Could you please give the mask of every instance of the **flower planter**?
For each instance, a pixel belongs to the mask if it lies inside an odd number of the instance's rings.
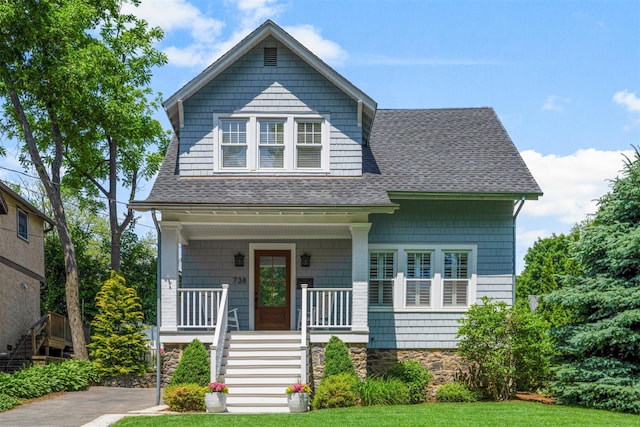
[[[204,397],[205,401],[205,408],[208,413],[218,413],[226,411],[226,394],[222,392],[213,392],[211,393],[206,393]]]
[[[308,411],[309,403],[309,393],[292,393],[288,395],[288,405],[290,412],[295,413],[302,413]]]

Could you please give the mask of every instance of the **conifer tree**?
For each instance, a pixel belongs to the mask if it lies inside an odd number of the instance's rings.
[[[93,333],[89,347],[89,353],[91,358],[97,366],[99,375],[103,378],[111,378],[130,374],[139,375],[145,373],[147,368],[144,356],[147,349],[147,340],[144,334],[142,322],[143,318],[140,301],[134,289],[127,287],[124,278],[113,271],[110,278],[103,285],[96,297],[96,305],[99,311],[91,323]]]
[[[613,181],[612,191],[600,198],[598,211],[592,220],[584,224],[580,230],[580,238],[576,245],[576,256],[584,271],[567,279],[567,285],[547,297],[550,302],[560,304],[572,312],[571,323],[557,330],[558,350],[564,355],[564,363],[556,372],[557,379],[555,387],[561,401],[571,404],[640,414],[640,167],[640,153],[636,148],[635,159],[627,159],[622,175]]]

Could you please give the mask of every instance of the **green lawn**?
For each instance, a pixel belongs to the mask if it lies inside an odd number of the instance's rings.
[[[387,426],[391,427],[408,426],[450,427],[465,426],[494,426],[498,427],[511,426],[553,427],[574,426],[613,426],[617,427],[630,426],[640,426],[640,416],[557,405],[547,405],[518,401],[505,402],[457,403],[439,403],[405,406],[386,406],[360,407],[314,411],[303,414],[261,414],[251,415],[229,414],[195,414],[128,417],[113,425],[120,427],[161,426],[202,426],[207,425],[240,427],[245,426],[275,427],[320,426]]]

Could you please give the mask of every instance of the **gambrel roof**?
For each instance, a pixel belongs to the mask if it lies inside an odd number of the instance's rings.
[[[537,199],[542,193],[494,111],[489,108],[468,108],[464,109],[443,109],[377,110],[369,144],[363,148],[363,173],[361,177],[314,177],[306,176],[284,177],[236,177],[222,176],[200,177],[181,177],[177,174],[178,148],[177,140],[172,141],[163,165],[147,200],[133,203],[139,209],[169,205],[182,206],[354,206],[394,206],[392,200],[400,198],[511,199]]]

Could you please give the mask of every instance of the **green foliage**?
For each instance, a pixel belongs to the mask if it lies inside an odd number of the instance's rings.
[[[207,386],[210,382],[210,366],[208,353],[204,345],[198,339],[194,339],[184,350],[182,356],[170,381],[170,385],[187,384],[197,384],[201,386]]]
[[[57,364],[51,364],[43,366],[34,365],[10,375],[6,374],[0,374],[0,395],[6,395],[21,399],[29,399],[39,397],[53,392],[66,391],[76,391],[86,389],[91,383],[95,383],[98,379],[96,369],[92,362],[84,360],[80,361],[70,360]]]
[[[313,409],[337,408],[355,406],[358,398],[358,380],[356,376],[348,373],[342,373],[323,378],[315,393],[312,405]]]
[[[20,400],[12,396],[5,394],[0,393],[0,412],[2,412],[21,404]]]
[[[455,382],[441,385],[436,391],[435,397],[437,402],[474,402],[480,399],[479,393],[471,390],[466,384]]]
[[[170,386],[165,389],[163,395],[164,400],[171,410],[180,412],[193,411],[205,411],[204,395],[209,392],[208,387],[204,387],[197,384],[180,384]]]
[[[323,379],[331,376],[345,373],[354,376],[356,375],[355,369],[349,355],[349,350],[345,343],[336,336],[332,336],[325,347],[325,363],[323,375]]]
[[[388,370],[385,376],[398,379],[407,385],[410,397],[409,403],[415,404],[423,402],[427,400],[427,388],[432,379],[432,375],[430,371],[424,367],[422,365],[419,361],[411,360],[398,362]]]
[[[370,377],[359,383],[357,388],[360,401],[363,406],[381,405],[404,405],[410,403],[410,399],[409,390],[406,384],[401,380],[390,378],[378,378]]]
[[[143,316],[138,298],[134,289],[126,286],[125,279],[113,271],[110,278],[105,282],[96,298],[99,311],[92,323],[92,338],[89,348],[90,356],[97,366],[100,377],[105,378],[111,378],[124,375],[140,375],[147,371],[145,357],[148,342],[143,332],[144,327],[142,323]]]
[[[84,210],[77,208],[78,200],[71,195],[65,195],[66,210],[71,237],[74,242],[80,284],[79,295],[83,309],[83,322],[90,323],[98,312],[95,298],[105,280],[109,277],[109,252],[110,248],[109,225],[105,218],[96,211],[89,208]],[[149,235],[139,238],[134,231],[133,224],[122,234],[121,241],[122,262],[119,274],[124,277],[129,287],[135,289],[141,301],[145,324],[156,324],[156,248],[153,236]],[[41,294],[41,307],[44,312],[52,312],[67,315],[65,296],[65,285],[66,277],[64,259],[59,238],[56,233],[46,233],[45,238],[45,256],[46,278],[45,287]]]
[[[482,304],[473,304],[461,322],[457,337],[461,337],[458,347],[461,356],[470,362],[472,385],[477,388],[484,389],[493,399],[500,400],[512,398],[517,390],[534,390],[548,377],[549,367],[549,358],[553,348],[548,333],[548,324],[525,308],[509,307],[504,301],[496,302],[483,296]]]
[[[557,347],[562,357],[562,364],[556,371],[556,380],[552,385],[560,401],[590,407],[604,408],[624,412],[640,413],[638,401],[640,385],[640,287],[640,154],[636,148],[635,157],[626,161],[622,175],[613,181],[611,192],[600,198],[598,211],[592,219],[579,228],[580,238],[575,247],[576,258],[583,267],[583,271],[567,279],[570,284],[550,295],[549,300],[572,312],[573,316],[570,323],[554,331]]]
[[[523,307],[529,305],[528,295],[538,295],[538,306],[535,312],[552,326],[559,326],[569,323],[571,312],[556,304],[550,303],[544,296],[564,286],[563,278],[568,275],[575,275],[581,270],[573,252],[573,247],[579,236],[578,230],[576,226],[569,235],[560,234],[545,238],[539,238],[527,252],[525,256],[525,267],[521,275],[517,277],[516,288],[516,302]]]

